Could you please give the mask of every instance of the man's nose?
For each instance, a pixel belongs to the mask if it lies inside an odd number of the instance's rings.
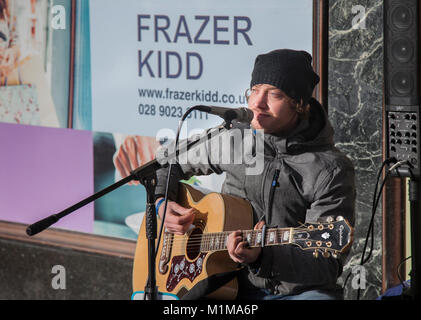
[[[265,109],[268,107],[267,104],[267,94],[264,92],[261,92],[257,93],[252,102],[252,107],[261,109]]]

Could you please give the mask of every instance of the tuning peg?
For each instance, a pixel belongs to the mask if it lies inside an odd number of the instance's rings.
[[[326,222],[329,223],[333,222],[334,221],[334,217],[333,216],[329,216],[326,218]]]
[[[331,253],[332,257],[336,259],[338,258],[337,252],[335,249],[335,251]]]
[[[323,257],[325,258],[329,258],[330,257],[330,253],[328,251],[324,251],[322,254]]]
[[[315,251],[314,249],[313,256],[314,258],[318,258],[319,257],[319,253],[317,249]]]
[[[343,221],[344,219],[344,217],[342,216],[338,216],[336,219],[336,221]]]

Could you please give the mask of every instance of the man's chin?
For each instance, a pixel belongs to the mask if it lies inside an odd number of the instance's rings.
[[[251,128],[257,130],[261,130],[266,134],[270,134],[271,132],[271,130],[270,130],[265,126],[258,122],[254,120],[251,123]]]

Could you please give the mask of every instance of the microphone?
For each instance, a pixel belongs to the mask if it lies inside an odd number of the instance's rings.
[[[250,123],[254,116],[253,112],[250,109],[242,107],[238,108],[231,108],[215,106],[208,106],[200,105],[195,107],[195,109],[222,117],[225,121],[230,122],[233,120],[240,122]]]

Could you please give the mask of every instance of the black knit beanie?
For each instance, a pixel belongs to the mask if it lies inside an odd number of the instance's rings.
[[[254,68],[250,85],[250,88],[257,84],[267,84],[272,85],[280,89],[290,97],[299,102],[302,99],[305,104],[309,101],[313,91],[320,79],[318,75],[313,71],[312,64],[312,57],[307,51],[299,51],[288,49],[278,49],[265,54],[258,55],[255,61]]]

